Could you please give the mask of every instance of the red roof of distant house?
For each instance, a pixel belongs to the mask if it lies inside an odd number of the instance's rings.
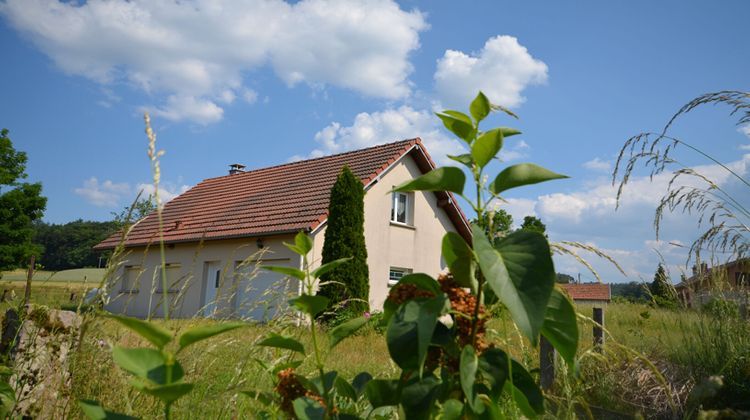
[[[581,284],[576,284],[572,283],[570,284],[561,284],[571,298],[576,301],[611,301],[610,285],[599,283]]]
[[[415,138],[340,154],[296,162],[229,175],[207,179],[167,203],[163,210],[164,241],[170,243],[245,237],[294,232],[314,229],[326,220],[331,188],[343,166],[347,165],[367,187],[391,165],[407,153],[411,155],[423,173],[436,167],[419,139]],[[124,246],[141,246],[158,242],[158,218],[154,213],[134,224]],[[444,208],[460,233],[469,240],[471,234],[465,217],[452,194],[439,192],[439,204]],[[96,249],[111,249],[118,245],[122,237],[118,232],[94,247]]]

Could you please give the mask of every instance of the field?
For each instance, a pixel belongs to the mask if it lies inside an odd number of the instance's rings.
[[[690,396],[691,390],[711,375],[724,375],[724,383],[732,382],[727,397],[720,400],[715,396],[703,401],[706,407],[727,405],[726,398],[737,399],[735,406],[746,410],[750,371],[750,329],[744,320],[719,318],[698,312],[664,310],[636,304],[614,303],[605,308],[605,324],[607,339],[603,353],[595,351],[592,344],[591,306],[578,306],[580,342],[575,368],[568,371],[560,365],[554,388],[548,395],[548,416],[552,419],[590,414],[611,417],[618,413],[630,416],[641,414],[652,417],[694,414],[697,406]],[[251,418],[260,409],[258,404],[240,392],[248,390],[272,390],[273,377],[261,363],[269,365],[290,361],[288,353],[254,345],[272,332],[296,336],[305,344],[309,343],[309,331],[288,323],[279,322],[272,325],[251,325],[194,346],[179,355],[179,359],[186,372],[186,381],[195,383],[197,388],[173,407],[174,418]],[[115,366],[112,360],[112,346],[136,347],[149,344],[109,319],[88,315],[90,321],[78,349],[71,358],[72,393],[59,401],[70,408],[74,417],[79,415],[75,403],[77,399],[97,399],[108,409],[145,418],[159,418],[160,408],[156,400],[133,391],[129,384],[130,376]],[[326,366],[348,380],[364,370],[378,377],[393,378],[400,372],[390,359],[384,336],[369,325],[364,331],[340,344],[335,354],[327,355]],[[538,352],[521,338],[504,314],[500,314],[489,323],[488,339],[512,351],[513,356],[533,368],[538,367]],[[53,307],[71,304],[68,294],[74,291],[81,293],[87,286],[80,282],[45,281],[32,287],[32,300]],[[209,320],[175,320],[161,325],[178,332],[194,325],[217,322]],[[309,358],[298,370],[307,373],[314,370]],[[14,282],[3,282],[21,295]],[[3,305],[17,304],[17,300]]]

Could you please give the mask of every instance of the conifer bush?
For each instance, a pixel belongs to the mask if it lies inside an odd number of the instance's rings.
[[[352,258],[347,262],[340,265],[323,276],[318,294],[329,299],[329,309],[323,319],[342,319],[342,315],[360,315],[369,309],[369,270],[367,264],[367,253],[364,235],[364,188],[362,183],[351,171],[348,167],[344,166],[331,190],[328,219],[322,255],[322,265],[343,258]]]

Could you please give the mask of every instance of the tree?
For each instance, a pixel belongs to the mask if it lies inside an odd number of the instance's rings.
[[[513,219],[512,215],[502,209],[495,210],[484,213],[478,218],[473,219],[471,223],[479,226],[484,230],[488,237],[496,239],[505,236],[512,232]]]
[[[39,255],[41,250],[39,246],[32,244],[32,238],[34,233],[33,222],[42,218],[46,205],[46,198],[41,195],[42,189],[41,183],[32,183],[18,182],[27,177],[25,172],[27,159],[26,153],[14,149],[7,129],[1,129],[0,134],[0,193],[0,248],[0,270],[16,268],[23,265],[34,254]]]
[[[139,194],[135,201],[130,205],[125,207],[118,213],[112,211],[113,221],[118,229],[128,226],[144,218],[156,210],[156,204],[153,195],[150,194],[144,198]]]
[[[525,216],[522,224],[519,230],[524,230],[536,232],[540,233],[547,237],[546,230],[546,226],[539,218],[532,216]]]
[[[677,298],[674,289],[662,264],[659,264],[653,280],[649,287],[649,289],[654,301],[658,306],[669,307],[675,307],[677,303]]]
[[[39,221],[34,223],[35,234],[33,242],[43,247],[44,251],[38,260],[46,269],[57,270],[85,267],[98,267],[100,254],[91,248],[120,227],[113,221],[106,222],[84,221],[79,219],[65,224],[50,224]]]
[[[353,258],[322,277],[322,285],[318,294],[329,298],[332,309],[337,310],[340,305],[345,307],[347,312],[360,314],[369,309],[369,270],[367,264],[367,253],[364,235],[364,190],[362,182],[348,169],[345,165],[331,190],[327,225],[322,253],[322,264],[342,258]]]
[[[574,277],[568,274],[562,273],[557,273],[556,276],[557,276],[556,281],[557,283],[566,284],[571,284],[576,282]]]

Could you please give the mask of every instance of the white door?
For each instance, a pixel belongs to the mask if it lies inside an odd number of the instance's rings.
[[[240,318],[264,322],[268,321],[282,314],[287,306],[286,302],[297,289],[297,285],[288,279],[285,275],[261,269],[255,262],[235,268],[238,276],[238,286],[236,306],[236,313]],[[290,259],[265,260],[264,263],[272,265],[290,265]]]
[[[212,262],[208,263],[205,287],[205,296],[203,304],[203,315],[209,317],[213,316],[216,310],[216,300],[219,287],[220,289],[222,274],[222,267],[221,262]]]

